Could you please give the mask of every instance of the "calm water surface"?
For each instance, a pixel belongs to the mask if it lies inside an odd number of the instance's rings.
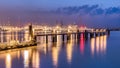
[[[59,43],[58,41],[56,44],[49,43],[47,46],[45,43],[45,38],[43,37],[39,37],[37,41],[41,43],[37,46],[31,47],[19,49],[12,50],[6,51],[1,51],[0,54],[0,68],[120,68],[120,32],[111,32],[110,36],[107,36],[107,35],[94,38],[88,39],[83,38],[83,36],[81,33],[81,37],[79,41],[76,41],[74,38],[74,36],[72,36],[73,39],[67,42],[63,43],[60,42],[62,37],[58,36]],[[49,42],[51,41],[50,39]]]

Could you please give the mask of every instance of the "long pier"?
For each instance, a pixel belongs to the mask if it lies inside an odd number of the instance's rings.
[[[68,41],[72,39],[71,36],[72,35],[76,36],[75,37],[75,39],[79,40],[80,39],[80,35],[83,34],[84,38],[91,38],[99,36],[106,35],[106,34],[108,35],[110,34],[110,30],[106,29],[97,29],[82,27],[78,27],[75,25],[70,25],[66,27],[57,26],[55,27],[45,27],[47,26],[43,27],[39,26],[33,26],[31,23],[30,25],[26,27],[20,28],[15,27],[15,31],[14,28],[9,28],[11,29],[5,28],[1,28],[0,32],[1,30],[2,34],[6,34],[4,33],[5,31],[8,32],[12,33],[10,32],[22,31],[22,34],[24,34],[24,32],[28,32],[27,33],[29,36],[30,37],[29,42],[25,43],[18,43],[20,44],[16,43],[18,44],[11,43],[13,44],[12,47],[10,43],[10,45],[6,44],[0,45],[0,50],[8,50],[12,49],[21,48],[32,46],[36,46],[37,44],[37,37],[40,37],[45,36],[46,40],[45,39],[47,45],[48,43],[48,37],[51,36],[52,43],[54,43],[58,42],[57,37],[59,35],[61,35],[62,39],[62,42]]]
[[[84,38],[91,38],[104,35],[109,35],[110,34],[110,30],[106,29],[84,29],[80,30],[79,28],[76,28],[76,30],[71,31],[73,30],[69,31],[70,30],[68,27],[67,31],[62,32],[64,31],[58,32],[56,31],[58,30],[54,31],[53,29],[51,33],[39,33],[39,32],[34,34],[34,33],[31,32],[35,32],[35,30],[33,31],[29,31],[32,33],[30,33],[31,37],[34,37],[32,38],[36,41],[37,41],[37,37],[45,36],[46,38],[46,45],[48,42],[48,36],[51,36],[52,43],[56,43],[57,41],[57,36],[60,35],[62,36],[62,40],[64,43],[64,41],[68,40],[66,41],[71,40],[71,35],[74,35],[77,40],[81,39],[80,38],[80,34],[83,34]],[[32,30],[31,25],[29,29]],[[67,39],[65,40],[65,35]],[[73,29],[74,29],[74,28],[73,27]],[[35,36],[33,36],[33,35],[34,35]]]

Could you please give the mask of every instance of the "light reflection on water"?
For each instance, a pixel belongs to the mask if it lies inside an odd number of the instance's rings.
[[[105,36],[95,37],[97,38],[91,38],[91,54],[94,56],[95,51],[98,55],[99,54],[104,55],[106,53],[107,41],[107,35],[103,35]],[[96,42],[96,46],[95,44]]]
[[[85,35],[81,34],[80,41],[80,50],[81,54],[84,54],[84,40],[85,42],[84,36]]]
[[[6,55],[6,68],[11,68],[11,64],[12,66],[11,61],[11,56],[8,52]]]
[[[58,49],[57,47],[52,47],[52,58],[53,64],[56,68],[58,64],[58,52],[59,54]]]
[[[34,51],[32,55],[33,55],[32,59],[33,63],[32,61],[33,67],[34,68],[41,68],[39,67],[40,65],[40,54],[38,52]]]
[[[95,38],[91,38],[91,53],[94,57],[95,47]]]
[[[29,68],[29,52],[30,51],[26,50],[24,52],[24,68]]]
[[[46,38],[45,36],[41,37],[39,37],[38,36],[37,41],[41,43],[38,44],[38,46],[31,47],[19,49],[13,50],[10,51],[12,52],[7,52],[7,51],[3,53],[2,51],[0,54],[4,57],[0,57],[0,60],[4,58],[5,56],[5,64],[2,66],[5,66],[7,68],[13,68],[14,67],[14,63],[20,61],[18,62],[24,63],[19,65],[21,65],[25,68],[41,68],[41,66],[43,67],[47,65],[48,64],[43,64],[43,62],[47,62],[40,59],[44,59],[40,57],[44,55],[46,55],[50,58],[51,56],[51,59],[46,60],[52,63],[51,67],[48,68],[59,68],[60,64],[60,62],[63,62],[60,59],[63,54],[64,54],[67,56],[63,58],[66,58],[66,63],[69,65],[71,65],[74,59],[73,55],[75,50],[77,50],[82,54],[80,55],[85,55],[86,52],[85,51],[86,49],[90,50],[90,54],[93,56],[95,56],[95,54],[102,55],[104,54],[105,56],[107,45],[107,35],[91,38],[90,40],[87,40],[91,43],[89,44],[85,44],[85,40],[86,41],[82,33],[79,41],[76,41],[80,43],[78,44],[76,43],[75,36],[73,35],[71,35],[71,40],[70,40],[66,42],[64,42],[64,47],[62,47],[63,45],[62,40],[62,36],[57,35],[57,41],[59,41],[55,44],[52,44],[51,41],[51,36],[48,37],[48,44],[44,44],[46,43]],[[7,39],[9,41],[14,38],[15,39],[21,38],[19,37],[11,37],[10,35],[6,35],[8,36]],[[25,40],[29,40],[28,35],[29,34],[25,34],[24,39]],[[20,59],[16,61],[15,62],[16,58],[13,58],[13,57],[17,57],[18,58],[16,59]],[[86,48],[86,46],[89,46],[90,44],[90,48]],[[74,47],[78,47],[79,45],[79,48],[77,49]],[[76,60],[74,61],[80,61],[78,60],[80,59]],[[14,52],[14,55],[11,53]],[[18,36],[17,34],[14,36]],[[78,53],[76,56],[79,55]],[[17,67],[19,68],[19,66]],[[78,46],[75,46],[76,45]],[[4,54],[6,55],[3,55]]]
[[[71,39],[71,42],[68,42],[66,48],[67,59],[68,63],[71,63],[72,57],[72,52],[73,48],[71,47],[73,47],[73,43]]]

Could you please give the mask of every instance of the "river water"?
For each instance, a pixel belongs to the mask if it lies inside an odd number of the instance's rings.
[[[71,40],[67,42],[62,43],[61,41],[61,37],[59,35],[58,37],[58,41],[56,44],[52,44],[50,38],[48,41],[50,42],[47,44],[45,44],[45,38],[43,37],[38,37],[36,41],[40,43],[36,46],[24,48],[11,50],[5,51],[0,51],[0,68],[120,68],[120,32],[114,32],[116,31],[112,32],[111,32],[109,36],[108,35],[100,36],[98,37],[85,39],[83,36],[83,34],[81,34],[81,36],[80,40],[75,40],[73,35]]]

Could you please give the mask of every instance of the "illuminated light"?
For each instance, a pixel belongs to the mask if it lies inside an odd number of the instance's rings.
[[[99,32],[99,29],[96,29],[96,32]]]
[[[44,46],[43,50],[45,55],[46,55],[47,51],[46,47],[47,49],[47,44],[43,44],[43,48]]]
[[[104,52],[105,54],[107,47],[106,49],[107,45],[107,35],[104,35],[103,39],[104,38],[103,46],[104,44]]]
[[[73,27],[69,25],[68,28],[69,29],[71,29]]]
[[[99,53],[99,46],[100,42],[99,41],[99,37],[96,37],[96,52]]]
[[[34,32],[35,34],[35,29],[33,29],[33,35],[35,35]]]
[[[52,47],[52,56],[53,64],[56,68],[58,64],[58,49],[56,47]]]
[[[18,31],[16,31],[16,35],[15,36],[16,40],[18,40]]]
[[[60,29],[60,28],[57,24],[56,29]]]
[[[26,50],[24,52],[24,66],[25,68],[29,68],[29,52],[30,51]]]
[[[80,50],[81,54],[84,54],[84,34],[82,32],[80,40]]]
[[[4,38],[2,37],[4,37],[3,32],[2,30],[0,35],[1,37],[1,43],[3,43],[4,42]]]
[[[40,57],[38,52],[33,52],[32,62],[33,68],[39,68],[40,61]]]
[[[19,60],[20,56],[20,51],[17,51],[17,57]]]
[[[100,50],[102,54],[104,52],[104,48],[102,47],[104,47],[103,43],[104,45],[103,40],[103,36],[100,36]]]
[[[74,43],[75,41],[73,33],[71,36],[71,42]]]
[[[105,32],[106,32],[106,29],[102,30]]]
[[[95,49],[95,38],[91,38],[91,51],[92,55],[94,55]]]
[[[68,63],[71,63],[72,57],[72,44],[73,46],[72,42],[69,42],[67,45],[66,49],[67,55],[67,59]]]
[[[94,29],[91,29],[92,32],[94,32]]]
[[[9,44],[10,40],[10,34],[8,34],[6,38],[6,40]],[[8,32],[7,31],[7,33],[8,33]]]
[[[71,32],[72,28],[73,27],[69,25],[68,28],[68,32]]]
[[[11,55],[7,53],[6,56],[6,68],[11,68],[11,64],[12,66],[11,61]]]
[[[62,42],[61,40],[61,38],[62,40],[61,35],[57,35],[57,46],[60,46]]]
[[[85,26],[81,26],[80,28],[80,32],[81,30],[82,32],[86,30],[88,28]]]

